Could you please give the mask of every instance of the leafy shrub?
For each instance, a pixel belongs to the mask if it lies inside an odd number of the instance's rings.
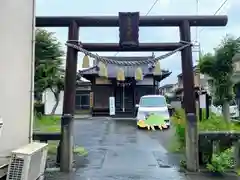
[[[44,104],[39,101],[35,101],[34,104],[34,112],[35,116],[37,116],[38,118],[42,118],[41,117],[44,113]]]
[[[231,131],[235,130],[236,131],[240,131],[240,124],[235,122],[226,122],[222,116],[218,116],[218,115],[213,114],[208,118],[210,119],[205,119],[199,123],[199,130],[202,131]]]
[[[230,128],[230,124],[226,122],[223,118],[223,117],[215,115],[212,115],[208,118],[210,119],[206,119],[202,120],[199,124],[199,130],[202,131],[217,131],[228,130]]]
[[[222,153],[214,154],[212,156],[212,152],[208,151],[203,151],[202,163],[206,165],[207,169],[212,172],[216,172],[221,173],[225,172],[228,169],[232,169],[234,165],[233,152],[233,148],[227,149],[229,146],[229,144],[225,144],[225,142],[220,142],[221,145],[220,150],[224,150],[220,152]],[[226,122],[223,117],[217,115],[213,113],[209,113],[211,114],[207,120],[204,115],[202,121],[198,121],[198,125],[199,131],[240,131],[240,123],[230,122]],[[173,115],[171,120],[173,125],[175,129],[175,140],[177,140],[178,141],[174,143],[179,145],[178,149],[175,148],[175,152],[177,151],[181,151],[185,149],[185,138],[186,120],[185,113],[183,109],[178,109]]]
[[[222,152],[217,154],[213,154],[211,160],[211,162],[207,163],[207,169],[212,172],[224,173],[226,170],[231,169],[234,167],[233,150],[233,148],[230,148]]]
[[[185,113],[183,109],[178,109],[176,110],[175,111],[175,112],[172,117],[172,122],[175,127],[175,136],[176,136],[178,141],[179,141],[180,146],[183,148],[185,145],[185,134],[186,120]]]
[[[180,167],[186,169],[187,167],[186,160],[181,160],[180,163]]]
[[[231,122],[231,123],[225,121],[224,118],[213,113],[210,113],[210,115],[208,119],[204,118],[206,117],[204,115],[202,121],[199,121],[198,123],[199,131],[230,131],[235,130],[240,131],[240,124],[234,123]],[[185,136],[186,122],[186,118],[185,113],[183,109],[177,109],[173,115],[171,119],[171,121],[173,125],[175,128],[175,135],[177,140],[181,147],[180,149],[184,149],[185,145]],[[203,115],[205,113],[204,109],[203,111]]]

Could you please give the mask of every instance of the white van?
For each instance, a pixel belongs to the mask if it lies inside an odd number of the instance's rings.
[[[232,100],[229,105],[229,107],[230,117],[234,119],[239,118],[239,109],[237,104],[235,100]],[[216,114],[218,115],[222,115],[222,106],[217,106],[217,107],[213,105],[211,105],[211,111]]]
[[[168,128],[170,127],[170,117],[168,109],[168,106],[165,97],[162,95],[145,95],[140,98],[140,102],[135,106],[138,108],[137,113],[137,118],[136,116],[137,121],[140,120],[145,120],[147,115],[148,116],[151,113],[157,114],[163,116],[165,119],[165,123]]]

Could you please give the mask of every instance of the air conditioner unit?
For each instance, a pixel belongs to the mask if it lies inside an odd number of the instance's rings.
[[[36,180],[41,178],[44,174],[45,167],[47,155],[47,145],[48,144],[44,143],[33,142],[19,149],[12,151],[12,153],[10,163],[8,169],[7,180]]]

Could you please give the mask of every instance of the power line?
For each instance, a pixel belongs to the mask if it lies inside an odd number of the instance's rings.
[[[228,1],[229,0],[225,0],[219,7],[215,12],[213,15],[217,15],[219,12],[224,6]],[[155,0],[151,7],[146,14],[147,17],[149,14],[155,6],[159,0]],[[203,27],[199,32],[198,34],[200,34],[204,29]],[[118,51],[114,56],[116,56],[120,53]],[[197,6],[197,10],[198,12],[198,8]],[[199,2],[199,0],[196,1]]]
[[[200,44],[200,39],[198,43],[198,39],[200,34],[205,28],[202,28],[199,32],[196,32],[196,39],[197,45],[194,47],[197,47],[197,50],[194,51],[193,49],[193,52],[198,52],[199,60],[200,58],[201,47]],[[218,8],[213,15],[215,15],[213,16],[217,15],[227,2],[229,0],[225,0],[225,2],[224,0]],[[197,4],[197,14],[198,12],[198,6],[199,0],[196,0]]]
[[[152,5],[148,11],[145,16],[148,16],[149,14],[155,6],[159,0],[155,0],[155,1]],[[120,53],[118,51],[117,54],[116,52],[114,56],[116,56]]]
[[[214,15],[214,16],[218,14],[219,12],[224,6],[227,2],[229,0],[225,0],[219,7],[215,12],[213,15]],[[199,35],[204,29],[206,28],[203,28],[199,31]]]
[[[152,10],[159,0],[155,0],[155,1],[151,7],[146,14],[146,16],[149,15],[149,14]]]

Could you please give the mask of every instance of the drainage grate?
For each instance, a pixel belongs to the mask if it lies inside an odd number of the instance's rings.
[[[24,163],[24,159],[20,158],[19,158],[15,156],[16,157],[12,157],[10,167],[8,174],[8,180],[21,180],[21,178],[23,170]]]

